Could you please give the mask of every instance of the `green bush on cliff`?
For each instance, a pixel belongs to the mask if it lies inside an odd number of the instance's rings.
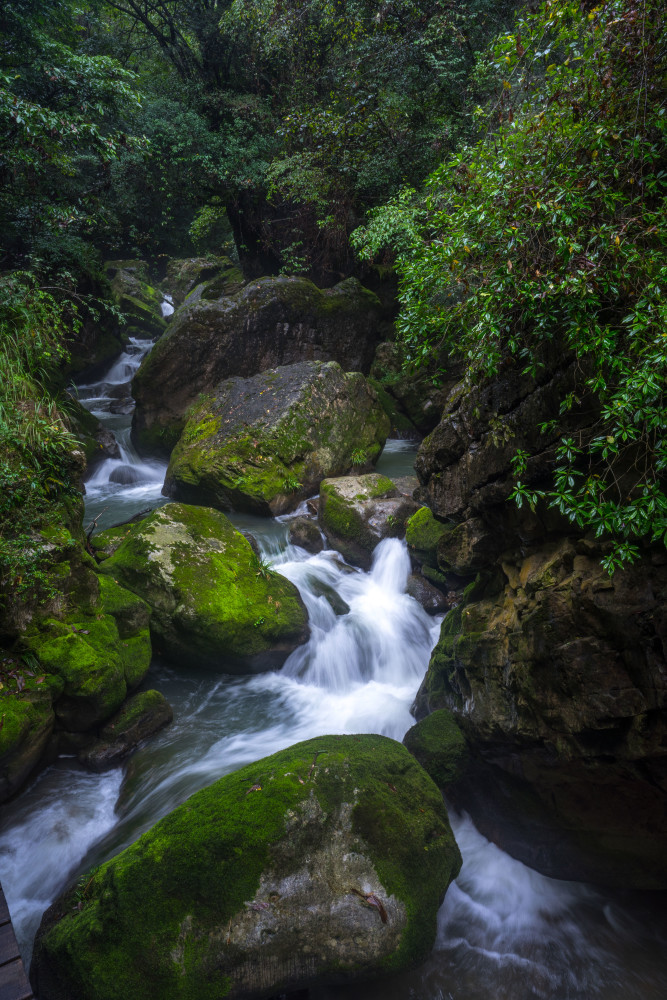
[[[562,438],[552,484],[543,491],[530,490],[522,480],[528,455],[517,455],[516,502],[545,500],[578,524],[614,538],[607,569],[635,557],[637,538],[667,538],[667,443],[667,349],[665,171],[667,49],[661,36],[662,5],[655,0],[611,0],[592,9],[571,0],[552,0],[521,19],[513,33],[500,36],[490,58],[500,84],[497,99],[480,116],[488,115],[489,135],[477,145],[465,149],[430,175],[423,198],[410,191],[377,214],[356,242],[368,257],[392,241],[397,248],[402,304],[400,328],[409,361],[420,363],[456,348],[467,360],[469,379],[493,376],[510,359],[538,377],[547,356],[570,355],[580,360],[578,390],[561,401],[561,415],[581,404],[592,413],[593,429],[586,439]],[[558,417],[543,429],[558,431]]]

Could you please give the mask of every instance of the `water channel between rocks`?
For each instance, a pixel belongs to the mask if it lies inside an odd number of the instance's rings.
[[[22,795],[3,808],[0,824],[0,874],[26,960],[42,913],[70,878],[118,852],[192,793],[229,771],[298,741],[327,733],[378,732],[400,740],[413,720],[408,712],[438,635],[440,620],[431,619],[405,592],[410,562],[404,542],[388,540],[380,544],[370,573],[350,568],[334,551],[312,556],[288,543],[286,520],[231,516],[236,526],[253,532],[266,558],[298,587],[310,613],[311,637],[278,672],[244,678],[174,668],[156,660],[143,686],[159,688],[174,708],[174,723],[137,751],[126,766],[100,775],[88,773],[73,759],[61,759],[38,777]],[[666,929],[664,916],[649,895],[614,896],[589,886],[546,879],[508,856],[481,837],[467,817],[450,815],[465,864],[439,912],[437,943],[430,959],[421,968],[381,983],[313,990],[310,1000],[594,1000],[659,1000],[667,997]],[[131,405],[124,390],[151,342],[134,340],[101,382],[78,388],[81,401],[117,434],[122,458],[103,461],[87,484],[86,522],[96,518],[102,528],[160,503],[165,465],[140,460],[130,442]],[[390,477],[412,472],[415,445],[389,441],[377,468]],[[338,618],[321,593],[321,583],[334,588],[351,610]]]

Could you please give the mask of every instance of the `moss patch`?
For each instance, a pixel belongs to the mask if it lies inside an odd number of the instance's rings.
[[[249,379],[235,378],[221,383],[216,390],[191,408],[188,420],[170,461],[165,487],[169,494],[186,501],[203,502],[222,508],[245,509],[264,514],[279,513],[296,506],[300,498],[311,494],[324,477],[345,473],[354,463],[355,455],[363,453],[365,462],[374,462],[379,455],[389,429],[388,419],[360,373],[344,373],[336,363],[307,362],[270,370]]]
[[[467,754],[466,742],[451,712],[441,709],[432,713],[412,727],[406,734],[403,742],[440,788],[445,788],[460,777],[463,771]]]
[[[132,528],[118,549],[101,566],[101,572],[141,597],[152,608],[151,629],[164,654],[180,662],[196,663],[228,670],[240,667],[262,669],[280,665],[287,654],[307,636],[307,612],[293,584],[261,564],[246,538],[219,511],[171,503],[155,511]]]
[[[436,519],[428,507],[421,507],[409,520],[406,525],[406,541],[410,549],[421,560],[434,568],[438,567],[437,553],[438,543],[443,535],[451,530],[451,526],[444,524]]]

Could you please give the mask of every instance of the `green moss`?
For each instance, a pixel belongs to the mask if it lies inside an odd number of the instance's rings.
[[[101,565],[100,570],[143,598],[153,609],[151,627],[158,640],[168,643],[164,652],[179,659],[217,665],[259,656],[276,646],[303,636],[307,614],[294,585],[278,574],[264,570],[246,538],[235,530],[223,513],[206,508],[172,504],[155,511],[132,529],[116,552]]]
[[[415,551],[418,557],[434,568],[438,567],[437,554],[438,543],[444,533],[451,530],[451,526],[436,520],[431,511],[428,507],[422,507],[409,519],[406,525],[406,541],[410,549]]]
[[[102,738],[106,739],[117,738],[135,727],[142,721],[143,717],[163,708],[166,704],[164,696],[156,690],[147,690],[134,695],[125,702],[120,710],[101,731]]]
[[[112,616],[115,620],[120,638],[126,639],[148,628],[150,617],[150,606],[138,596],[120,585],[109,576],[100,574],[99,578],[100,594],[100,601],[105,613]]]
[[[251,379],[231,379],[219,385],[214,398],[205,398],[191,408],[183,433],[172,454],[167,476],[168,489],[175,487],[174,495],[222,507],[243,508],[264,514],[294,506],[294,502],[314,489],[325,476],[342,474],[350,468],[355,452],[362,451],[370,463],[378,457],[388,431],[388,421],[359,373],[343,373],[336,363],[305,362],[259,374]]]
[[[444,788],[462,776],[467,755],[467,747],[466,742],[451,712],[441,709],[433,712],[410,729],[405,735],[404,744],[440,788]]]
[[[358,850],[368,853],[387,892],[396,895],[405,905],[409,921],[396,952],[386,962],[387,970],[404,968],[428,954],[435,935],[435,915],[444,890],[459,869],[460,860],[438,789],[401,745],[380,736],[325,736],[297,745],[226,776],[188,800],[92,877],[81,910],[65,902],[60,911],[66,915],[48,930],[37,946],[36,965],[47,962],[49,969],[78,1000],[145,1000],[146,996],[160,996],[161,1000],[210,1000],[229,994],[228,962],[240,961],[225,946],[228,923],[256,894],[262,873],[273,860],[280,870],[280,854],[273,855],[272,848],[287,836],[286,819],[313,795],[323,811],[323,822],[309,835],[323,841],[342,802],[356,802],[352,814],[353,833],[360,838]]]

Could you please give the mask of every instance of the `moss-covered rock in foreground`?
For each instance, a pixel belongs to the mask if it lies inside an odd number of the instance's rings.
[[[357,464],[372,464],[378,458],[389,430],[389,421],[363,375],[343,372],[338,363],[306,362],[270,370],[250,378],[233,378],[219,384],[214,393],[195,406],[171,459],[165,482],[165,494],[190,502],[205,503],[225,509],[241,509],[263,514],[279,514],[294,508],[300,500],[314,493],[323,478],[342,474]]]
[[[437,910],[449,884],[459,871],[460,859],[440,793],[425,771],[400,744],[381,736],[325,736],[299,744],[230,774],[192,797],[87,880],[80,909],[75,886],[46,913],[36,945],[32,968],[33,986],[41,1000],[147,1000],[220,1000],[225,997],[257,997],[314,984],[369,978],[410,966],[426,956],[434,940]]]
[[[390,479],[375,472],[365,475],[323,480],[320,487],[319,521],[330,545],[339,551],[352,563],[369,569],[373,551],[384,538],[403,536],[407,519],[415,512],[417,504],[401,493]]]
[[[293,583],[262,565],[247,540],[218,510],[169,503],[132,527],[117,550],[100,565],[101,572],[143,598],[152,608],[151,631],[161,652],[180,663],[211,666],[231,673],[278,668],[292,650],[308,637],[307,612]]]

